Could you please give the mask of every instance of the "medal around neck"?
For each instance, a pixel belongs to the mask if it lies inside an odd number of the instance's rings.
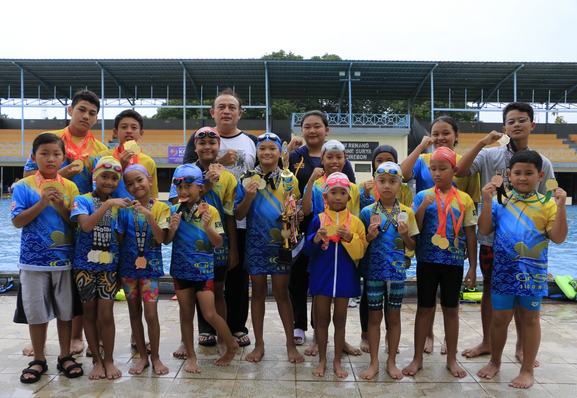
[[[80,159],[76,159],[71,163],[72,167],[73,170],[77,170],[79,168],[83,168],[84,166],[84,162]]]
[[[498,187],[502,186],[503,182],[504,181],[502,176],[500,175],[495,175],[491,178],[491,182],[497,186]]]
[[[213,163],[209,165],[209,171],[213,171],[216,172],[219,177],[224,169],[222,164],[218,163]]]
[[[147,261],[146,261],[145,257],[141,256],[142,257],[137,257],[135,264],[137,269],[145,269],[147,265]]]
[[[510,136],[506,134],[503,134],[501,138],[496,142],[498,142],[500,146],[505,146],[509,144],[510,140]]]
[[[378,224],[380,227],[380,225],[382,221],[382,217],[378,214],[374,214],[370,216],[370,224]]]
[[[47,180],[40,185],[40,190],[44,191],[50,188],[54,188],[56,189],[63,194],[66,194],[66,190],[64,185],[63,184],[63,183],[57,181]]]
[[[551,191],[559,186],[557,180],[553,178],[552,178],[548,180],[547,181],[545,185],[546,185],[547,191]]]
[[[397,221],[399,221],[408,222],[409,218],[409,216],[407,212],[405,211],[401,211],[397,216]]]
[[[209,211],[209,205],[208,203],[203,201],[203,202],[200,203],[198,207],[198,214],[200,215],[204,214],[204,213]]]

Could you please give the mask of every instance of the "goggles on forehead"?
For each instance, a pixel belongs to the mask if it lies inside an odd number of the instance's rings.
[[[175,185],[177,185],[183,183],[188,183],[186,184],[194,183],[198,180],[201,180],[202,178],[191,176],[186,176],[182,177],[175,177],[172,179],[172,183]]]
[[[257,142],[260,143],[266,140],[281,142],[281,139],[276,134],[272,133],[265,133],[265,134],[260,136],[257,138]]]
[[[206,137],[220,139],[219,135],[213,131],[211,130],[201,130],[203,131],[198,131],[195,135],[195,139],[201,139]]]
[[[118,165],[112,165],[111,163],[107,162],[105,162],[96,167],[93,171],[93,173],[102,168],[107,169],[112,169],[117,172],[120,173],[122,173],[122,167]]]
[[[380,174],[388,174],[403,178],[404,178],[402,174],[396,169],[390,169],[378,168],[375,173],[375,175]]]
[[[326,185],[331,187],[336,185],[339,184],[345,187],[349,187],[350,186],[350,182],[348,179],[344,178],[332,178],[334,179],[329,179],[326,181]]]

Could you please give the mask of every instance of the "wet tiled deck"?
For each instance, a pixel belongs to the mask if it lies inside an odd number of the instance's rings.
[[[232,364],[227,367],[218,367],[212,364],[217,355],[216,347],[197,347],[197,353],[202,373],[192,374],[184,372],[183,361],[172,358],[172,352],[179,346],[180,337],[177,302],[164,299],[159,302],[159,313],[161,325],[161,359],[170,369],[170,374],[157,377],[149,367],[142,375],[134,376],[128,374],[128,369],[136,360],[130,346],[130,329],[126,302],[115,302],[116,332],[115,361],[124,374],[120,379],[92,381],[85,377],[69,380],[55,370],[58,351],[55,322],[50,323],[46,353],[50,370],[36,384],[25,385],[19,382],[21,371],[31,359],[22,355],[20,350],[29,341],[27,326],[12,324],[12,318],[16,296],[5,293],[0,298],[0,397],[178,397],[348,397],[414,397],[429,396],[445,398],[460,395],[468,397],[573,397],[577,387],[577,303],[564,303],[544,304],[541,315],[542,340],[538,358],[542,365],[535,370],[536,383],[530,390],[518,390],[508,387],[508,382],[517,375],[520,366],[514,357],[515,332],[512,324],[501,372],[492,380],[480,380],[475,373],[489,360],[487,355],[472,359],[459,358],[468,375],[458,381],[445,368],[445,357],[440,355],[438,340],[433,354],[425,355],[425,367],[414,377],[406,377],[399,381],[393,381],[386,373],[384,366],[386,355],[381,349],[381,373],[372,381],[361,380],[359,374],[369,363],[368,353],[358,357],[343,355],[343,365],[350,373],[346,379],[338,380],[329,367],[324,378],[316,378],[311,372],[319,361],[317,357],[306,357],[306,362],[296,365],[287,362],[282,329],[274,301],[268,301],[266,307],[265,330],[266,353],[261,363],[249,363],[244,360],[248,347],[240,350]],[[480,342],[480,305],[466,304],[461,306],[459,351]],[[402,312],[402,333],[400,351],[398,356],[399,368],[407,365],[412,357],[413,328],[416,306],[415,300],[406,300]],[[348,317],[347,340],[358,345],[360,333],[358,310],[350,308]],[[435,328],[438,336],[442,336],[442,317],[438,311]],[[83,355],[79,358],[87,370],[91,369],[91,360]],[[299,348],[302,353],[311,340],[312,332],[307,332],[307,343]],[[333,345],[329,343],[329,359]]]

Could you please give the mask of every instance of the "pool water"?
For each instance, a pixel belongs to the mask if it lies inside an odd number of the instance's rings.
[[[568,206],[567,213],[569,228],[569,233],[564,243],[559,245],[550,242],[549,249],[549,272],[554,274],[577,276],[577,266],[573,262],[576,251],[575,248],[577,244],[577,206]],[[3,198],[0,202],[0,225],[4,225],[0,233],[0,271],[16,271],[19,257],[20,241],[20,237],[21,231],[12,225],[10,214],[10,210],[11,200]],[[169,273],[172,246],[163,246],[163,257],[165,273]],[[416,269],[416,263],[414,259],[412,265],[407,272],[407,277],[412,279],[415,275]],[[479,267],[477,273],[478,277],[482,276]]]

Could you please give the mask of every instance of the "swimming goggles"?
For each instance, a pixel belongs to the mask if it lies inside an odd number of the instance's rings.
[[[116,172],[121,173],[122,173],[122,167],[118,165],[112,165],[111,163],[107,162],[105,162],[96,167],[93,171],[93,173],[102,168],[107,169],[114,169]]]
[[[198,131],[195,136],[195,139],[201,139],[206,137],[220,139],[219,135],[213,131],[209,130],[200,130],[202,131]]]
[[[404,178],[403,176],[398,170],[394,169],[390,169],[378,168],[375,173],[376,174],[388,174]]]
[[[326,184],[327,186],[331,186],[331,187],[339,184],[345,187],[349,187],[350,186],[350,182],[348,179],[344,178],[334,178],[332,179],[327,179]]]
[[[175,185],[177,185],[183,183],[183,182],[188,184],[193,183],[198,180],[203,178],[191,176],[185,176],[183,177],[176,177],[172,179],[172,183]]]
[[[280,143],[281,141],[280,137],[273,133],[265,133],[257,138],[257,142],[260,143],[266,140],[276,141]]]

